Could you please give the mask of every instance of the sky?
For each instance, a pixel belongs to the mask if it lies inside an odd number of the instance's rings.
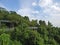
[[[27,16],[31,19],[29,20],[33,19],[36,20],[34,19],[41,20],[45,20],[46,22],[50,21],[54,26],[56,26],[60,27],[60,0],[0,0],[0,7],[3,7],[7,9],[8,10],[15,11],[19,14],[23,16]]]

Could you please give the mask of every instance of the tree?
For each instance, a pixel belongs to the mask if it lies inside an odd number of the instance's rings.
[[[29,21],[29,17],[25,16],[24,19]]]
[[[52,27],[53,26],[48,20],[48,27]]]
[[[23,44],[19,41],[15,40],[13,41],[13,45],[21,45]]]
[[[10,36],[7,34],[4,33],[0,35],[1,45],[9,45],[10,40]]]
[[[8,11],[4,8],[0,7],[0,19],[2,19],[6,20],[7,15],[9,15],[9,11]]]
[[[32,27],[34,27],[38,26],[37,20],[32,20],[30,23],[31,28]]]
[[[45,21],[40,20],[39,23],[41,28],[42,27],[46,27],[46,25]]]
[[[36,31],[30,30],[32,31],[28,30],[27,30],[23,31],[23,32],[21,36],[22,37],[21,40],[22,38],[24,43],[22,44],[27,45],[43,45],[44,43],[43,39],[41,38],[39,33]]]

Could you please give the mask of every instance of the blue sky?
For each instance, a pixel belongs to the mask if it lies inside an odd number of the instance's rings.
[[[5,7],[9,9],[10,10],[15,10],[15,11],[19,9],[19,2],[20,4],[19,0],[0,0],[0,4]]]
[[[17,13],[23,16],[27,16],[31,19],[45,20],[46,22],[49,21],[55,26],[59,26],[60,28],[60,20],[59,22],[60,18],[60,0],[0,0],[0,7],[3,7],[7,9],[8,10],[16,11]]]

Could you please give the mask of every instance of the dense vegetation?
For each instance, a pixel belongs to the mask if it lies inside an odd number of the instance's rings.
[[[6,24],[2,24],[2,26],[0,28],[0,45],[60,45],[60,28],[58,27],[54,27],[48,20],[48,24],[45,23],[45,21],[39,20],[39,23],[37,23],[37,20],[32,20],[31,22],[27,16],[23,17],[15,12],[13,11],[8,11],[5,9],[1,7],[0,8],[0,20],[8,20],[14,23],[15,23],[14,29],[11,28],[10,30],[6,29],[7,28]],[[29,27],[37,27],[39,28],[35,30],[27,28]],[[7,30],[7,31],[6,32],[6,30]]]

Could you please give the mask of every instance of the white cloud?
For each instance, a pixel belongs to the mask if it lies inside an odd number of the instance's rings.
[[[24,0],[24,4],[23,2],[22,5],[19,7],[22,8],[18,10],[17,13],[22,15],[23,16],[27,16],[31,19],[36,19],[41,20],[39,19],[47,21],[49,20],[52,24],[56,26],[60,26],[60,20],[59,22],[60,16],[60,6],[59,8],[60,3],[56,2],[53,1],[55,0],[39,0],[39,2],[37,3],[31,0],[30,0],[26,2]],[[37,6],[41,7],[35,10],[31,8],[33,8],[38,7]],[[35,14],[37,15],[32,15]],[[28,2],[28,3],[27,4],[27,2]],[[35,7],[33,7],[33,6],[34,6]],[[40,10],[41,9],[43,10]],[[38,11],[39,10],[41,11]],[[48,16],[47,17],[47,15],[48,15]]]
[[[39,11],[32,11],[33,14],[39,14]]]
[[[37,4],[38,3],[34,2],[33,1],[32,6],[37,6]]]
[[[47,18],[51,23],[52,21],[52,24],[56,26],[60,26],[60,20],[59,22],[60,16],[60,6],[59,5],[60,3],[56,2],[53,1],[55,0],[40,0],[39,5],[43,10],[43,13],[46,14],[50,16],[51,17]],[[46,19],[45,18],[45,20],[46,20]]]
[[[21,8],[23,9],[19,9],[17,12],[17,13],[22,15],[23,16],[30,16],[31,10],[30,8]]]
[[[52,4],[52,0],[40,0],[39,3],[39,4],[41,7],[45,7],[51,5]]]
[[[58,3],[53,2],[53,0],[40,0],[39,5],[39,6],[43,8],[43,12],[48,14],[52,16],[59,16],[60,14],[60,8]],[[40,4],[40,2],[41,2],[41,3]]]
[[[60,27],[60,20],[59,22],[60,16],[51,16],[53,17],[49,18],[49,21],[55,26],[56,26]]]
[[[60,11],[60,7],[56,5],[53,5],[50,7],[57,11]]]
[[[39,14],[39,11],[34,11],[30,8],[23,8],[21,9],[20,9],[16,12],[19,14],[23,16],[27,16],[31,19],[29,20],[34,19],[38,19],[39,16],[32,15],[35,14]]]
[[[52,16],[60,16],[60,7],[54,4],[54,5],[49,6],[51,7],[45,7],[44,11],[43,12],[48,14]]]

